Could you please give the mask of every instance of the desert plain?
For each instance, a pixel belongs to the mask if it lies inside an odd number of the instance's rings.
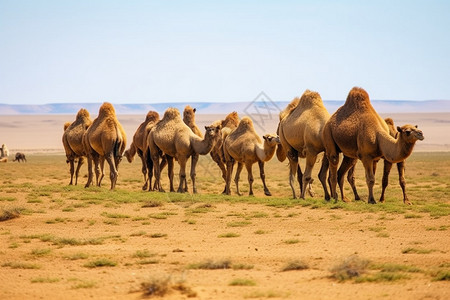
[[[450,295],[450,129],[450,113],[412,114],[384,114],[393,118],[397,125],[416,124],[424,131],[425,140],[418,142],[413,153],[406,163],[407,194],[413,206],[404,205],[395,166],[392,170],[385,203],[367,204],[367,189],[361,164],[357,165],[356,181],[362,200],[347,203],[323,200],[323,192],[316,177],[314,184],[315,195],[303,199],[291,199],[287,163],[278,162],[275,157],[266,165],[266,180],[273,197],[264,196],[256,165],[253,169],[255,197],[238,196],[234,193],[230,196],[221,195],[223,182],[218,169],[208,156],[201,157],[197,170],[198,195],[141,191],[143,182],[139,157],[129,164],[125,159],[120,163],[118,184],[114,191],[109,190],[109,181],[106,175],[101,187],[85,188],[87,166],[83,165],[77,186],[69,186],[69,172],[61,141],[64,121],[74,121],[75,115],[0,115],[0,144],[5,143],[11,151],[10,160],[0,165],[0,208],[3,220],[0,225],[0,299],[140,299],[145,298],[190,299],[448,299]],[[129,144],[137,127],[144,119],[144,115],[118,115],[126,131]],[[277,120],[265,118],[257,129],[260,133],[275,132]],[[200,128],[224,116],[220,115],[197,115],[197,122]],[[375,195],[379,197],[381,189],[382,161],[377,168]],[[24,163],[12,162],[13,154],[18,151],[25,153],[28,161]],[[247,175],[243,170],[240,187],[243,193],[248,194]],[[169,186],[164,169],[162,186]],[[351,191],[346,183],[346,194],[350,197]],[[318,174],[319,162],[313,173]]]

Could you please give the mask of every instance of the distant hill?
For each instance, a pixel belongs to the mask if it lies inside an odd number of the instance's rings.
[[[197,109],[197,113],[202,114],[224,114],[232,111],[236,111],[241,114],[276,114],[285,107],[290,102],[286,101],[278,101],[274,102],[262,99],[251,102],[211,103],[213,102],[189,102],[188,104]],[[80,108],[86,108],[91,114],[96,115],[101,103],[51,103],[53,104],[33,105],[22,105],[0,104],[0,115],[19,115],[27,114],[34,115],[57,114],[76,114]],[[372,103],[377,112],[382,113],[387,113],[450,112],[450,100],[407,101],[389,100],[373,100]],[[145,114],[150,110],[155,110],[162,114],[169,107],[175,107],[182,111],[187,103],[157,103],[155,104],[114,104],[117,114]],[[323,102],[330,113],[334,113],[345,101],[333,101],[329,100]]]

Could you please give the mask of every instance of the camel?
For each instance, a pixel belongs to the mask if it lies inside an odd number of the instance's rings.
[[[383,157],[391,163],[395,163],[403,161],[411,154],[416,142],[424,139],[423,133],[414,126],[408,125],[397,128],[400,133],[399,137],[396,139],[389,135],[389,128],[385,121],[380,117],[372,106],[367,92],[363,89],[355,86],[349,93],[345,103],[332,115],[325,125],[323,132],[323,139],[327,155],[330,165],[330,179],[331,193],[336,200],[338,199],[336,191],[337,177],[337,168],[339,161],[339,153],[342,152],[344,156],[342,174],[345,174],[348,170],[355,163],[351,160],[360,159],[364,165],[366,177],[366,182],[369,190],[368,203],[375,204],[376,202],[373,195],[373,188],[375,181],[375,175],[376,165],[379,159]],[[344,202],[349,200],[344,197],[342,189],[341,196]]]
[[[170,184],[170,192],[174,191],[173,184],[173,158],[177,159],[180,166],[180,170],[179,174],[180,178],[178,192],[185,192],[184,185],[186,185],[186,163],[189,157],[192,156],[191,170],[190,174],[193,187],[193,193],[197,193],[195,181],[196,174],[195,170],[198,159],[198,155],[204,155],[210,152],[217,140],[220,133],[220,125],[216,126],[205,126],[205,137],[201,138],[194,133],[189,126],[184,123],[177,108],[168,108],[165,112],[163,118],[151,130],[147,138],[147,143],[149,148],[155,171],[155,178],[158,191],[164,191],[161,186],[160,181],[160,171],[159,158],[162,153],[166,154],[168,165]]]
[[[254,128],[252,120],[248,117],[243,117],[237,128],[226,136],[223,143],[223,148],[227,174],[226,179],[226,187],[225,194],[230,195],[230,185],[233,168],[236,161],[238,164],[235,177],[235,181],[237,194],[240,195],[238,182],[240,174],[244,165],[247,169],[249,186],[249,195],[253,195],[252,185],[254,180],[252,173],[252,165],[257,162],[259,166],[261,179],[263,183],[265,196],[272,196],[265,182],[264,163],[270,160],[274,155],[276,148],[276,146],[281,142],[276,134],[267,134],[263,136],[264,140],[264,143],[262,143]]]
[[[0,149],[1,149],[0,158],[4,158],[4,157],[8,158],[9,156],[9,151],[6,145],[4,144],[2,144],[2,147]]]
[[[65,150],[67,160],[65,161],[70,164],[70,181],[69,185],[73,185],[74,170],[75,172],[75,185],[77,185],[79,171],[84,162],[84,158],[86,155],[82,140],[83,140],[83,136],[87,129],[92,123],[89,112],[86,109],[82,108],[78,111],[75,121],[73,123],[67,122],[64,125],[64,132],[62,138],[63,145]],[[74,167],[76,159],[78,162],[76,172]],[[17,153],[16,158],[17,160]]]
[[[397,167],[399,178],[399,183],[401,187],[403,195],[403,202],[408,205],[412,205],[407,196],[406,191],[406,181],[404,176],[405,168],[405,161],[397,162]],[[393,164],[388,161],[384,159],[384,165],[382,183],[382,190],[379,202],[383,203],[385,200],[385,191],[388,185],[389,179],[389,175]],[[351,186],[355,199],[356,200],[360,200],[360,197],[357,191],[355,183],[355,179],[354,175],[355,163],[349,170],[347,177],[347,179]],[[389,133],[392,137],[397,138],[399,133],[394,125],[394,121],[390,118],[386,118],[385,121],[389,128]],[[338,171],[338,183],[343,190],[343,176],[341,168]]]
[[[27,160],[24,153],[18,152],[15,155],[15,159],[14,157],[13,162],[18,161],[20,164],[21,160],[23,162],[27,162]]]
[[[197,126],[195,122],[195,116],[196,108],[192,108],[191,106],[187,105],[184,110],[183,113],[183,122],[191,128],[191,129],[194,133],[195,134],[201,138],[203,137],[203,136],[200,130]]]
[[[110,171],[111,189],[114,189],[118,178],[118,167],[126,146],[126,134],[122,126],[117,119],[113,105],[105,101],[100,107],[98,116],[87,130],[83,138],[83,142],[88,159],[88,180],[85,187],[89,187],[93,180],[92,161],[95,165],[95,170],[97,177],[97,186],[100,186],[101,180],[98,180],[100,173],[99,161],[103,158],[107,161],[110,167]]]
[[[223,141],[226,136],[239,125],[239,118],[237,112],[234,111],[226,116],[224,120],[219,120],[212,124],[220,124],[222,128],[221,130],[222,132],[217,142],[211,151],[210,155],[213,160],[219,167],[222,173],[222,177],[226,183],[226,168],[224,155],[223,150]],[[222,193],[226,192],[226,186]]]
[[[151,129],[159,120],[159,114],[154,111],[149,111],[146,116],[146,119],[140,124],[135,133],[133,137],[133,140],[128,150],[125,151],[124,154],[130,164],[134,159],[134,157],[137,153],[141,160],[142,164],[142,171],[144,178],[144,184],[142,188],[143,190],[147,190],[147,188],[151,188],[151,181],[153,169],[153,166],[146,166],[149,162],[152,164],[151,159],[148,163],[145,156],[146,146],[146,139],[148,133]],[[148,178],[146,177],[148,172]]]
[[[310,186],[313,180],[311,177],[312,171],[317,159],[318,154],[325,150],[322,139],[322,130],[330,115],[324,105],[319,93],[307,89],[300,98],[295,98],[280,115],[280,122],[278,128],[278,134],[280,138],[281,146],[285,154],[288,158],[290,167],[289,180],[294,200],[296,197],[294,182],[294,178],[298,169],[298,179],[300,186],[300,198],[305,199],[305,192],[308,185]],[[328,169],[328,159],[324,156],[319,174],[319,178],[323,187],[326,201],[330,199],[327,187],[326,177]],[[298,162],[299,157],[306,158],[306,166],[304,174],[302,174]],[[280,155],[277,149],[277,156],[280,160]]]

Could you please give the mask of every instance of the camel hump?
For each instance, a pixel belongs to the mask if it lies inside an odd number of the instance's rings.
[[[284,110],[280,112],[279,117],[280,121],[290,114],[295,108],[299,105],[300,99],[301,98],[297,97],[290,102]]]
[[[172,119],[181,118],[181,116],[179,110],[177,108],[169,107],[165,112],[163,118],[163,120],[170,120]]]
[[[304,107],[309,107],[315,105],[323,105],[323,102],[321,97],[319,93],[315,91],[312,91],[307,89],[302,95],[298,104],[297,107],[301,106]]]
[[[104,102],[99,109],[99,118],[103,118],[109,116],[115,116],[115,111],[114,107],[111,103],[107,102]]]
[[[350,91],[348,95],[345,103],[344,106],[351,106],[356,108],[360,108],[371,107],[370,100],[368,93],[362,88],[358,87],[353,87]]]
[[[253,122],[251,118],[247,116],[244,116],[240,122],[238,126],[238,130],[239,128],[244,129],[254,129]]]
[[[239,123],[239,119],[238,114],[236,111],[232,111],[234,112],[228,114],[222,122],[222,127],[237,127]]]
[[[385,122],[389,125],[394,126],[394,122],[392,118],[385,118]]]
[[[78,112],[76,118],[77,119],[87,118],[88,119],[90,118],[90,114],[89,113],[85,108],[81,108]]]
[[[155,122],[159,120],[159,114],[155,111],[149,111],[146,116],[146,120],[144,121],[149,122],[151,122],[149,121]]]
[[[64,125],[64,131],[73,123],[70,122],[65,122]]]

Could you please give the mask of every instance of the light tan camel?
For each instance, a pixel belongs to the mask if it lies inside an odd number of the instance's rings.
[[[9,156],[9,151],[6,145],[4,144],[2,144],[0,156],[2,158],[6,157],[7,159]]]
[[[174,191],[173,184],[173,160],[168,157],[176,158],[180,166],[180,179],[178,192],[185,192],[183,187],[186,183],[186,162],[190,156],[194,157],[191,164],[191,170],[190,174],[193,187],[193,193],[197,193],[195,181],[196,174],[195,170],[198,159],[198,156],[193,156],[195,154],[204,155],[210,152],[217,140],[220,133],[220,126],[205,126],[206,131],[203,139],[196,135],[183,121],[177,108],[170,108],[165,111],[163,118],[153,127],[148,136],[147,140],[155,171],[155,178],[158,190],[163,191],[160,182],[160,171],[159,158],[163,152],[168,158],[168,166],[170,182],[170,191]]]
[[[187,105],[184,110],[183,113],[183,122],[190,127],[193,132],[198,136],[202,138],[203,136],[200,130],[197,126],[195,122],[195,116],[196,108],[192,108],[191,106]]]
[[[210,153],[210,155],[213,160],[219,167],[222,173],[222,177],[226,183],[226,168],[224,155],[223,150],[223,141],[226,136],[239,125],[239,118],[237,112],[234,111],[226,116],[225,119],[214,122],[215,125],[220,124],[222,128],[222,134],[213,148]],[[225,187],[222,193],[226,192]]]
[[[401,187],[403,194],[403,201],[405,204],[412,205],[407,196],[406,191],[406,181],[404,176],[405,168],[405,160],[397,163],[397,167],[399,178],[399,183]],[[390,162],[384,159],[384,165],[382,183],[382,190],[379,202],[383,203],[385,200],[385,191],[388,185],[389,181],[389,175],[393,164]],[[360,200],[360,197],[356,189],[354,171],[357,160],[355,158],[354,163],[355,163],[349,170],[347,177],[347,179],[351,186],[355,199],[356,200]],[[392,137],[397,138],[399,133],[400,133],[395,126],[393,120],[390,118],[386,118],[385,121],[389,128],[389,133]],[[344,175],[341,166],[338,171],[338,183],[342,191],[343,188],[343,179]],[[403,134],[407,134],[404,131]]]
[[[149,111],[146,116],[146,119],[140,124],[135,133],[133,137],[133,140],[128,150],[125,151],[124,154],[130,164],[134,160],[134,156],[137,154],[141,160],[142,164],[142,171],[144,178],[144,184],[142,188],[143,190],[147,190],[147,188],[151,188],[153,167],[151,159],[147,161],[145,153],[147,146],[147,134],[151,129],[159,120],[159,114],[155,111]],[[151,164],[148,166],[149,162]]]
[[[289,174],[289,181],[292,191],[294,200],[296,197],[294,182],[294,178],[297,171],[299,171],[298,177],[301,191],[300,198],[304,199],[305,195],[306,187],[312,183],[311,174],[317,159],[318,154],[325,150],[322,140],[322,130],[330,115],[324,105],[319,93],[307,89],[300,98],[295,98],[280,115],[280,122],[278,128],[278,134],[280,138],[281,146],[289,160],[290,171]],[[329,201],[330,197],[326,184],[326,177],[328,169],[328,159],[324,156],[319,174],[319,178],[323,186],[325,199]],[[306,164],[305,173],[301,175],[301,170],[299,166],[298,158],[306,158]]]
[[[280,141],[277,135],[269,134],[263,135],[264,143],[261,141],[254,128],[252,120],[248,117],[243,117],[237,128],[225,137],[223,145],[224,157],[227,165],[226,188],[225,193],[229,196],[231,193],[230,188],[231,178],[234,165],[237,161],[238,164],[235,177],[236,190],[238,195],[240,195],[238,181],[244,164],[248,173],[249,191],[249,195],[253,195],[252,185],[254,180],[252,173],[252,165],[257,162],[259,166],[261,179],[263,183],[265,195],[272,196],[265,182],[264,163],[270,160],[274,155],[276,148]]]
[[[69,185],[73,185],[73,178],[75,172],[75,184],[76,186],[80,169],[84,162],[84,158],[86,154],[83,144],[83,136],[88,128],[92,123],[89,112],[86,109],[82,108],[77,113],[75,121],[71,123],[68,122],[64,124],[64,132],[62,138],[62,140],[66,155],[66,161],[70,166],[70,181]],[[74,167],[76,159],[78,162],[76,172]]]
[[[336,186],[337,182],[337,168],[339,161],[339,152],[350,159],[361,159],[364,166],[369,194],[368,203],[376,203],[373,194],[373,188],[375,181],[376,162],[382,157],[392,163],[404,161],[411,153],[417,140],[424,140],[422,132],[413,126],[407,125],[397,129],[406,134],[400,134],[396,140],[389,135],[389,129],[387,124],[376,112],[370,102],[369,96],[365,90],[361,88],[355,87],[349,93],[345,103],[333,114],[325,125],[323,132],[323,139],[330,165],[330,178],[331,194],[337,200]],[[353,164],[350,160],[350,164],[347,164],[343,169],[344,175]],[[344,201],[348,201],[347,200],[341,189],[341,196]],[[347,160],[343,159],[343,163]]]
[[[110,171],[111,189],[114,189],[118,178],[118,167],[126,146],[126,134],[123,128],[117,119],[113,105],[105,101],[100,107],[98,116],[87,130],[85,136],[84,134],[83,142],[88,159],[88,170],[89,168],[88,180],[85,187],[89,187],[92,182],[93,177],[92,162],[93,161],[95,165],[95,170],[97,177],[97,185],[100,186],[101,179],[98,180],[100,173],[99,161],[100,161],[102,157],[107,161],[110,167]]]

